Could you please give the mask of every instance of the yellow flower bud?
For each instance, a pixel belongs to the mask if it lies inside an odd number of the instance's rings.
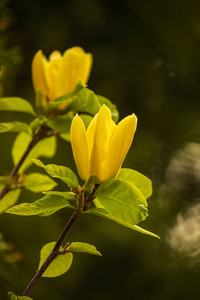
[[[133,114],[125,118],[116,125],[111,118],[111,111],[107,106],[103,105],[99,111],[95,116],[86,131],[84,123],[78,115],[75,116],[71,125],[71,142],[73,154],[80,177],[85,181],[92,175],[96,175],[101,182],[103,182],[109,179],[116,177],[131,145],[137,125],[137,117]]]
[[[40,88],[47,101],[53,101],[57,98],[74,90],[75,87],[79,80],[84,84],[86,84],[88,80],[90,73],[92,65],[92,56],[90,53],[86,53],[82,48],[78,47],[74,47],[64,51],[63,57],[59,51],[52,52],[48,60],[43,54],[41,50],[36,53],[33,59],[32,66],[32,76],[34,89],[36,90]]]

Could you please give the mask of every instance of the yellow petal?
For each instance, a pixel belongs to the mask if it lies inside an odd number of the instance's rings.
[[[100,179],[102,171],[102,167],[106,156],[109,138],[111,125],[111,114],[110,110],[107,106],[103,105],[99,111],[96,117],[96,119],[89,129],[87,133],[87,138],[88,144],[92,145],[92,140],[93,142],[90,158],[90,173],[91,175],[95,175]]]
[[[87,129],[86,135],[87,139],[88,148],[89,156],[89,160],[90,158],[93,146],[95,133],[96,128],[97,116],[99,114],[96,114],[90,123]]]
[[[95,137],[96,131],[95,133],[96,127],[96,125],[98,113],[97,113],[92,120],[87,129],[86,135],[87,137],[88,148],[89,154],[89,159],[92,151],[92,150]],[[111,121],[109,134],[110,136],[112,132],[116,126],[116,125],[112,119]],[[107,109],[107,113],[108,111],[110,109]]]
[[[118,124],[115,129],[114,129],[111,137],[109,142],[108,149],[105,161],[104,163],[103,174],[100,180],[103,181],[116,177],[119,171],[128,151],[131,145],[133,139],[137,124],[137,118],[134,114],[125,118],[120,122]]]
[[[52,101],[53,101],[58,97],[62,95],[62,93],[60,89],[60,81],[59,83],[60,77],[61,67],[62,63],[62,59],[63,59],[60,52],[58,51],[53,51],[50,56],[49,59],[50,60],[48,65],[49,79],[49,84],[51,88],[49,94],[49,100]]]
[[[39,88],[40,88],[44,96],[47,96],[48,94],[49,89],[48,84],[48,63],[45,56],[43,54],[41,50],[39,50],[35,55],[32,62],[32,77],[34,89],[36,90]]]
[[[54,50],[56,51],[54,51],[50,54],[49,59],[50,62],[56,59],[62,58],[61,57],[62,55],[60,51]]]
[[[71,138],[71,143],[74,159],[80,176],[85,182],[89,177],[89,163],[88,148],[87,144],[85,126],[83,122],[80,117],[76,115],[73,120],[71,126],[70,132]]]
[[[69,49],[64,53],[61,67],[60,76],[60,81],[59,79],[60,85],[59,90],[60,90],[62,94],[66,94],[72,91],[80,79],[83,84],[86,84],[89,77],[92,65],[92,55],[88,53],[87,55],[84,50],[82,48],[78,47],[74,47],[74,48]]]

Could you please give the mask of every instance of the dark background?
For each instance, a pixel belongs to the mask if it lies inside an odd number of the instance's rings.
[[[154,191],[153,195],[149,200],[149,218],[141,226],[159,235],[161,240],[143,235],[106,220],[93,216],[84,216],[69,234],[69,241],[80,241],[94,244],[103,255],[99,257],[75,253],[72,267],[65,275],[51,279],[42,278],[30,296],[34,299],[63,300],[69,299],[74,300],[148,299],[155,300],[199,300],[200,259],[200,191],[199,187],[200,177],[200,8],[200,1],[184,0],[131,0],[116,1],[96,0],[72,1],[28,0],[8,1],[2,0],[0,6],[0,56],[6,64],[6,69],[1,80],[0,96],[17,96],[28,99],[34,104],[34,95],[31,79],[31,61],[37,50],[42,49],[46,56],[56,49],[62,52],[73,46],[80,46],[93,54],[94,62],[88,86],[96,93],[104,95],[117,105],[121,119],[134,112],[138,117],[138,128],[131,148],[123,165],[139,171],[152,179]],[[5,214],[0,217],[0,230],[12,251],[8,256],[2,251],[0,258],[0,299],[4,300],[8,290],[20,295],[25,288],[38,266],[40,250],[44,244],[56,240],[72,212],[66,209],[46,218],[34,217],[22,217]],[[9,173],[12,168],[11,149],[16,134],[10,133],[0,135],[1,176]],[[76,172],[70,145],[59,138],[57,154],[53,159],[41,159],[45,163],[55,163],[71,167]],[[25,122],[32,119],[22,114],[0,113],[1,122],[15,120],[20,116]],[[42,196],[23,190],[19,202],[32,202]],[[65,186],[58,183],[58,189],[64,190]],[[31,167],[28,171],[38,171],[37,167]]]

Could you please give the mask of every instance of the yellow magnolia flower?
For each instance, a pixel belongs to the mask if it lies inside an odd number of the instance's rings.
[[[75,87],[79,80],[84,84],[86,84],[88,80],[90,73],[92,65],[92,56],[90,53],[86,53],[82,48],[78,47],[74,47],[65,51],[63,55],[58,51],[53,51],[49,57],[49,61],[43,54],[41,49],[35,55],[33,59],[32,66],[32,76],[34,89],[36,90],[40,88],[47,101],[53,101],[57,98],[74,90]]]
[[[111,111],[107,106],[103,105],[88,127],[87,132],[83,122],[77,114],[73,120],[71,126],[71,142],[73,154],[80,177],[85,181],[92,175],[96,175],[101,182],[103,182],[109,179],[116,177],[131,145],[137,125],[137,117],[133,114],[125,118],[116,125],[111,118]]]

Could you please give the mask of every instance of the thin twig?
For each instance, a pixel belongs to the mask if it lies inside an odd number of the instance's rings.
[[[33,137],[27,148],[21,158],[17,165],[15,166],[14,167],[9,176],[8,182],[12,183],[17,175],[20,168],[28,155],[33,148],[38,142],[46,137],[49,137],[55,134],[51,131],[49,131],[49,128],[41,127],[38,131]],[[0,200],[12,189],[9,185],[5,185],[3,189],[1,190],[0,195]]]
[[[37,270],[35,275],[30,282],[23,293],[22,296],[28,296],[43,274],[48,267],[57,256],[61,254],[59,250],[63,242],[67,236],[73,226],[77,221],[80,218],[81,214],[77,211],[73,213],[70,219],[59,238],[56,243],[52,251],[47,258],[40,268],[41,269]]]

